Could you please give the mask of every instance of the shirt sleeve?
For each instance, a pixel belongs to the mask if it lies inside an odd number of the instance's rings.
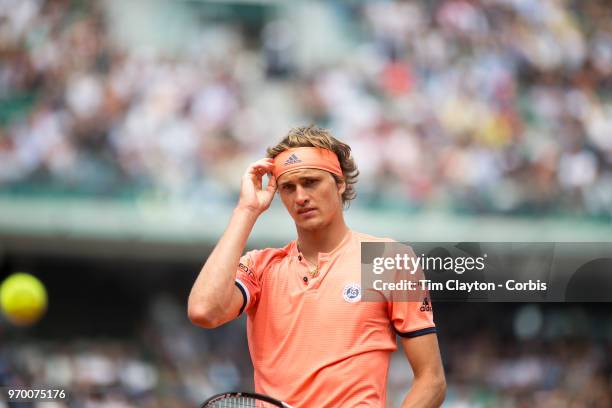
[[[266,273],[274,264],[287,255],[286,249],[277,248],[265,248],[265,249],[249,251],[240,258],[236,274],[235,283],[242,293],[243,297],[243,304],[239,314],[241,314],[245,311],[252,311],[256,306],[261,295]]]
[[[402,337],[410,338],[436,332],[436,329],[433,317],[433,308],[429,291],[421,289],[417,289],[408,295],[391,296],[388,305],[389,317],[396,333]],[[405,276],[405,270],[403,276],[415,281],[425,278],[422,269],[419,267],[416,274]],[[411,257],[417,257],[410,246],[402,245],[402,250]]]
[[[436,332],[436,328],[433,318],[433,310],[430,297],[426,296],[420,301],[403,301],[389,302],[388,307],[391,322],[395,331],[399,336],[409,338]]]
[[[243,296],[243,303],[239,315],[248,310],[257,302],[261,291],[261,281],[263,265],[261,265],[261,251],[254,250],[248,252],[240,258],[236,274],[235,283],[240,290]]]

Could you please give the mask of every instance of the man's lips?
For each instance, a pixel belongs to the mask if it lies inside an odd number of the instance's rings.
[[[301,215],[310,213],[316,210],[316,208],[306,208],[298,210],[298,214]]]

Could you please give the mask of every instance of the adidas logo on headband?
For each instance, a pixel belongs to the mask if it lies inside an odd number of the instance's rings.
[[[284,162],[284,165],[288,165],[300,163],[302,162],[295,154],[291,154],[288,159]]]

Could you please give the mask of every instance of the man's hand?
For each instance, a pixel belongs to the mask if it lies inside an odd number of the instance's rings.
[[[249,166],[242,178],[240,195],[238,207],[254,211],[259,214],[268,209],[274,197],[277,187],[276,180],[273,175],[274,163],[273,159],[267,158],[256,161]],[[266,189],[263,188],[263,177],[266,173],[270,175]]]
[[[190,294],[188,304],[188,316],[194,324],[207,328],[214,328],[237,317],[243,304],[243,294],[235,285],[236,271],[240,257],[243,252],[249,235],[259,215],[269,207],[276,190],[276,181],[273,175],[274,163],[273,159],[262,159],[251,164],[247,169],[242,179],[240,197],[237,208],[233,213],[228,226],[197,277]],[[265,174],[271,175],[265,190],[262,185],[262,179]]]

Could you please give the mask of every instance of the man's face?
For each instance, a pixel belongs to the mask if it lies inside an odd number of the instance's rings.
[[[342,203],[341,196],[345,189],[345,183],[337,184],[333,176],[327,171],[316,169],[300,169],[285,173],[277,180],[280,197],[298,227],[310,230],[318,229],[329,225],[335,217],[342,213]]]

